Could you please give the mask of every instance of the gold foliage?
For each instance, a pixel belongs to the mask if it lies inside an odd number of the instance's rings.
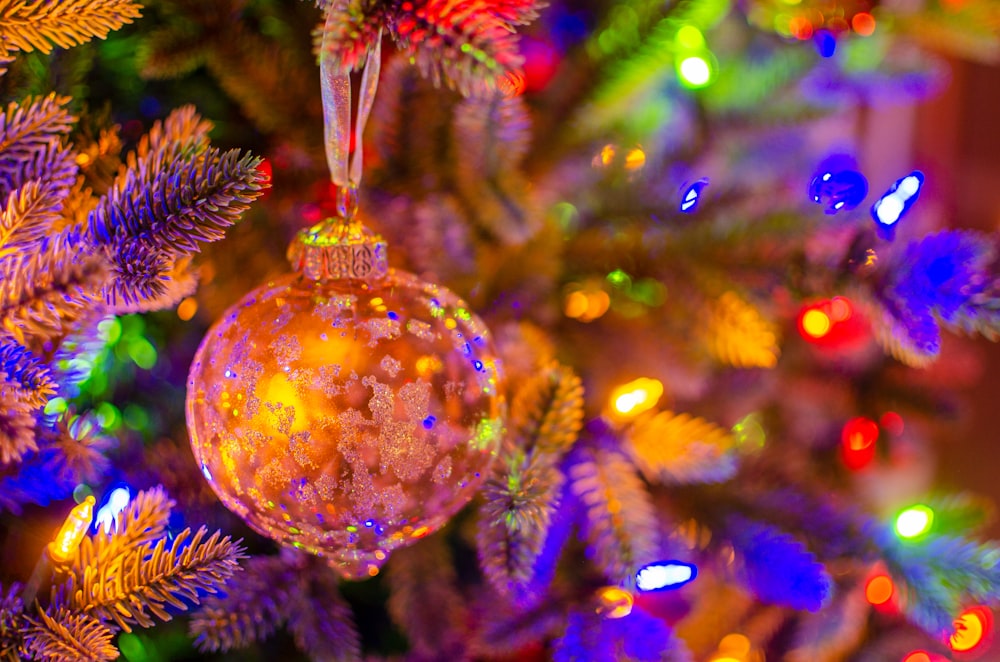
[[[676,414],[668,410],[638,421],[628,433],[628,447],[636,464],[649,482],[676,483],[693,483],[716,482],[730,478],[736,470],[736,460],[733,454],[736,441],[732,432],[705,420],[685,413]]]
[[[167,606],[186,611],[191,603],[198,604],[200,592],[216,593],[221,585],[239,569],[238,559],[243,558],[241,546],[216,532],[206,539],[207,530],[203,526],[192,536],[190,528],[177,534],[168,550],[166,538],[132,549],[103,563],[86,567],[79,583],[71,579],[68,583],[68,607],[107,621],[113,621],[126,632],[131,632],[131,626],[150,627],[154,624],[153,616],[165,621],[172,620]]]
[[[166,493],[161,486],[141,491],[132,498],[124,510],[120,513],[112,530],[108,534],[99,529],[83,539],[71,570],[78,580],[82,580],[87,567],[105,567],[113,564],[116,559],[135,547],[148,543],[164,536],[172,507],[176,504]]]
[[[507,438],[517,447],[524,449],[536,448],[545,453],[560,454],[569,449],[576,440],[583,423],[584,407],[582,382],[571,368],[553,361],[543,367],[520,388],[514,398],[511,409],[510,432]]]
[[[734,292],[728,291],[707,308],[700,329],[702,341],[711,355],[720,362],[739,368],[774,368],[780,351],[777,344],[777,334],[773,324],[768,320],[751,304]]]
[[[28,245],[41,239],[58,216],[61,205],[59,198],[51,188],[36,179],[10,193],[0,213],[0,259],[13,254]]]
[[[633,582],[637,568],[657,558],[659,546],[658,520],[650,496],[631,463],[621,453],[603,448],[576,448],[573,453],[579,455],[569,469],[570,488],[586,509],[586,518],[583,524],[583,533],[593,550],[595,563],[612,582]]]
[[[116,30],[140,16],[140,5],[130,0],[60,0],[56,2],[41,2],[29,0],[0,0],[0,41],[7,52],[19,50],[28,52],[38,50],[44,53],[50,52],[53,46],[68,48],[81,44],[95,37],[104,39],[110,31]]]
[[[85,614],[75,613],[59,608],[52,616],[44,611],[39,611],[39,620],[32,620],[27,647],[27,651],[31,659],[46,662],[65,662],[69,660],[87,660],[95,662],[102,662],[115,659],[120,655],[112,643],[113,634],[111,630],[96,619]]]
[[[30,346],[29,341],[42,341],[62,335],[65,327],[85,314],[106,280],[107,266],[99,257],[85,252],[70,249],[43,253],[22,252],[9,257],[1,265],[4,277],[0,282],[0,325],[19,342]]]

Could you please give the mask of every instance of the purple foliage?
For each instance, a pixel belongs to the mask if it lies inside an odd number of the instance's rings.
[[[734,517],[727,522],[727,534],[743,559],[743,578],[747,585],[761,601],[815,612],[821,609],[831,595],[832,581],[824,568],[802,542],[790,535],[768,525]]]

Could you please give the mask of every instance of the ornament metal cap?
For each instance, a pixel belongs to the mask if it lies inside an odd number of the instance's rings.
[[[356,193],[346,187],[338,193],[338,208],[339,218],[329,218],[307,229],[300,231],[288,249],[288,258],[293,268],[308,279],[318,281],[344,279],[379,280],[388,273],[387,244],[381,236],[368,229],[355,216],[357,205]]]

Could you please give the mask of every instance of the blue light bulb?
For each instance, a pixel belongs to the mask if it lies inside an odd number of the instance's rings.
[[[826,170],[817,174],[812,180],[809,187],[809,196],[815,203],[823,205],[826,214],[833,215],[841,211],[854,209],[863,202],[868,192],[868,183],[863,174],[852,169],[838,171]]]
[[[875,202],[871,209],[871,215],[876,224],[877,231],[880,237],[887,241],[893,240],[897,223],[909,210],[918,198],[924,182],[924,174],[919,171],[914,171],[895,182],[886,193]]]
[[[682,188],[681,201],[679,209],[682,213],[694,213],[699,205],[703,189],[709,185],[709,178],[701,178],[693,183]]]

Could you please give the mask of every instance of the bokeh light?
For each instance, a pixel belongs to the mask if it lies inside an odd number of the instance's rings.
[[[615,413],[624,418],[632,418],[656,406],[664,391],[663,382],[652,378],[639,378],[616,388],[612,393],[610,400],[611,406]]]
[[[895,589],[892,579],[888,576],[883,574],[872,576],[867,582],[865,588],[865,595],[866,599],[871,605],[876,606],[884,605],[890,601],[894,595]]]
[[[614,586],[606,586],[597,590],[596,595],[598,602],[596,612],[602,615],[606,618],[613,619],[622,618],[630,614],[632,610],[634,602],[634,596],[628,591],[620,587]]]
[[[697,575],[697,569],[694,565],[678,561],[665,561],[646,565],[639,570],[636,575],[636,585],[639,590],[645,592],[667,589],[676,589],[692,581]]]
[[[711,76],[711,67],[708,61],[704,58],[700,56],[688,56],[680,61],[678,67],[678,71],[682,84],[690,88],[698,88],[706,86],[710,82]]]
[[[858,470],[868,465],[874,459],[875,445],[880,433],[878,425],[873,421],[864,417],[857,417],[845,422],[841,432],[841,447],[844,464],[851,470]]]
[[[992,641],[993,619],[992,612],[986,606],[974,606],[963,611],[953,622],[954,632],[949,636],[948,645],[954,652],[965,653],[983,649],[989,646]]]
[[[897,535],[903,538],[910,539],[916,538],[925,534],[930,530],[933,519],[933,511],[926,505],[918,504],[905,509],[897,515],[895,522],[895,528]]]

